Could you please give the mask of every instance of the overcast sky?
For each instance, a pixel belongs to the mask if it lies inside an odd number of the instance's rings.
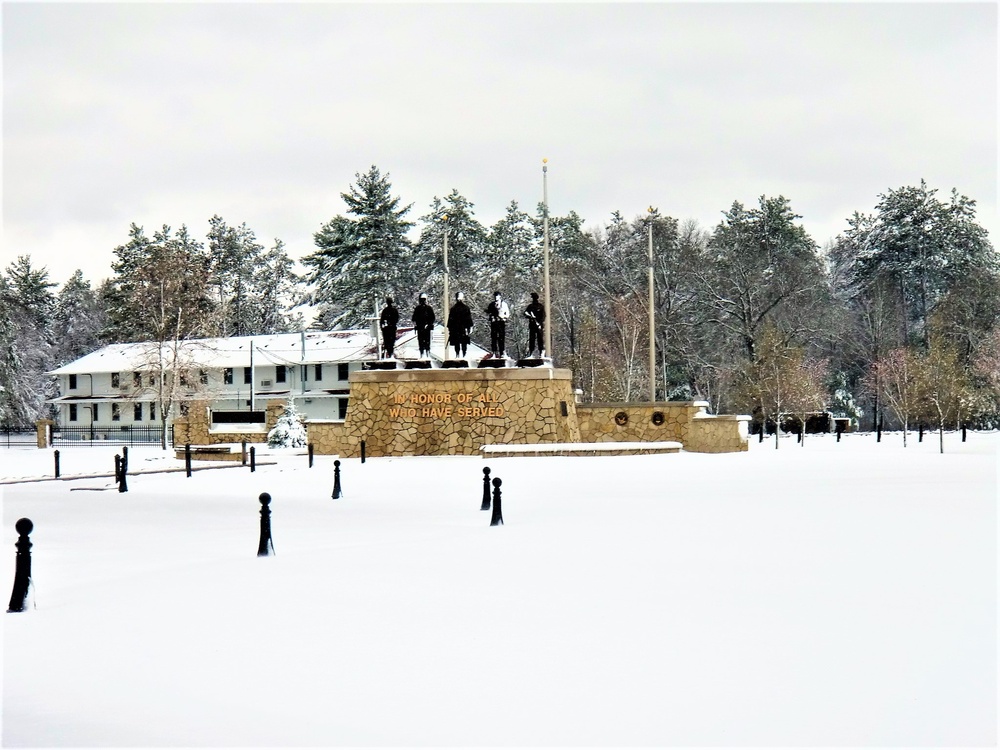
[[[131,221],[152,230],[184,224],[203,240],[212,214],[250,226],[268,247],[279,237],[296,259],[314,250],[312,233],[345,208],[339,194],[373,164],[390,174],[395,194],[413,205],[411,219],[425,215],[432,199],[456,189],[471,200],[483,224],[496,222],[512,199],[529,211],[542,199],[542,158],[549,158],[549,205],[553,215],[576,210],[590,227],[605,223],[615,209],[632,218],[653,204],[663,213],[713,227],[734,200],[753,205],[760,195],[784,194],[820,246],[842,231],[853,211],[872,212],[880,193],[925,179],[945,197],[953,187],[978,201],[979,219],[997,246],[997,4],[716,3],[588,4],[3,4],[3,263],[27,253],[61,283],[78,267],[94,282],[109,276],[114,247],[125,242]]]

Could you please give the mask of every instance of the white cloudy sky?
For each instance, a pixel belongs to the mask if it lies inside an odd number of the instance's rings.
[[[28,253],[60,282],[78,267],[94,282],[109,275],[113,248],[124,242],[131,221],[152,229],[185,223],[202,238],[213,213],[249,226],[268,244],[279,236],[295,258],[312,251],[312,233],[344,208],[339,195],[372,163],[390,173],[395,192],[421,217],[432,199],[456,188],[474,202],[481,222],[495,222],[512,198],[530,210],[542,197],[541,159],[549,158],[549,208],[558,215],[574,209],[593,227],[617,210],[633,217],[652,203],[665,213],[712,227],[734,199],[753,204],[760,195],[785,194],[820,245],[843,230],[852,211],[872,211],[879,193],[925,179],[945,195],[954,187],[979,201],[979,218],[997,244],[997,5],[893,3],[394,4],[2,4],[3,54],[3,260]]]

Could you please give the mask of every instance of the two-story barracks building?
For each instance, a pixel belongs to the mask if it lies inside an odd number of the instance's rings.
[[[347,416],[350,373],[378,358],[378,342],[372,330],[345,330],[189,340],[180,342],[177,369],[183,374],[176,394],[177,408],[171,418],[185,412],[187,404],[196,400],[209,402],[213,423],[263,423],[266,403],[274,399],[289,399],[307,419],[342,421]],[[59,426],[115,428],[128,425],[153,427],[161,425],[158,381],[160,348],[150,343],[111,344],[50,372],[59,378],[60,396],[51,401],[56,407]],[[400,328],[396,346],[396,356],[401,359],[416,359],[419,353],[413,329]],[[432,360],[440,360],[444,347],[443,330],[438,326],[432,339]],[[162,346],[163,361],[170,363],[174,357],[173,343]]]

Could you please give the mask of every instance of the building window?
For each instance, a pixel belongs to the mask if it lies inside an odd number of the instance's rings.
[[[120,374],[117,372],[112,372],[111,375],[111,384],[112,388],[120,388]]]
[[[179,404],[179,409],[181,416],[187,416],[189,411],[189,407],[188,403],[184,402]]]
[[[141,373],[137,372],[133,372],[133,387],[139,389],[137,388],[141,388]]]
[[[77,376],[74,374],[70,374],[68,377],[68,388],[71,390],[75,390],[77,387]]]
[[[78,417],[78,409],[76,404],[69,404],[69,421],[77,421]]]
[[[186,387],[188,385],[187,374],[184,370],[179,375],[179,384]]]
[[[233,368],[225,368],[223,374],[223,378],[224,384],[229,385],[233,384]]]
[[[286,382],[286,367],[279,365],[276,368],[276,373],[275,382],[282,383]]]
[[[142,421],[142,407],[141,403],[135,403],[133,409],[133,421]]]
[[[244,384],[252,384],[252,367],[244,367]]]
[[[338,380],[343,381],[348,380],[348,373],[349,367],[347,363],[338,364]]]
[[[156,382],[156,380],[155,375],[150,374],[148,384],[151,387],[155,386]]]
[[[98,421],[99,417],[99,408],[98,410],[99,404],[94,403],[91,408],[91,420],[94,422]]]
[[[348,403],[348,399],[344,398],[338,400],[339,412],[339,419],[343,420],[346,419],[347,413]]]
[[[150,421],[156,421],[156,402],[150,402],[149,407],[149,417]]]
[[[120,413],[120,405],[114,402],[111,406],[112,412],[111,417],[112,421],[120,421],[121,416]]]
[[[208,374],[206,370],[199,370],[199,382],[203,385],[208,385]]]
[[[315,375],[317,380],[323,380],[323,365],[313,365],[313,375]]]

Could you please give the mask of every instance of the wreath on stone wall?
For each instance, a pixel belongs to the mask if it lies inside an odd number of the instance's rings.
[[[623,411],[619,411],[614,418],[616,425],[623,426],[627,424],[629,419],[627,413]]]
[[[664,423],[665,419],[663,412],[657,411],[652,413],[651,420],[652,424],[656,426],[660,426]]]

